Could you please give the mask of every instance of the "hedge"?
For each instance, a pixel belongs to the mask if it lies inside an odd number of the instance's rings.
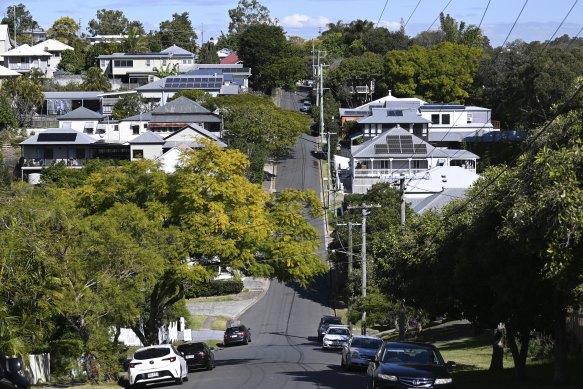
[[[243,282],[240,280],[231,279],[233,280],[213,280],[207,283],[200,283],[194,284],[190,283],[185,285],[185,297],[188,298],[219,296],[240,293],[243,289]]]

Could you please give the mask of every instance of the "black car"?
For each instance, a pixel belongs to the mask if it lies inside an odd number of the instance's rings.
[[[342,325],[341,318],[334,316],[330,316],[326,315],[321,318],[318,327],[317,333],[318,337],[318,341],[322,341],[325,334],[331,324],[334,325]]]
[[[197,368],[204,368],[211,371],[215,366],[213,349],[203,342],[189,342],[177,346],[178,351],[182,354],[186,361],[189,370]]]
[[[21,374],[22,364],[20,358],[10,357],[5,356],[0,350],[0,382],[4,379],[8,381],[12,384],[17,388],[27,388],[31,386],[27,379]],[[0,387],[2,387],[1,383]]]
[[[369,387],[377,389],[386,388],[453,388],[453,380],[447,369],[456,365],[452,362],[445,363],[441,355],[435,346],[428,344],[408,342],[385,342],[379,349],[373,360],[369,365],[367,373],[369,377]]]
[[[237,344],[239,343],[246,344],[251,342],[251,335],[250,328],[248,328],[244,325],[238,325],[236,326],[228,327],[224,334],[224,338],[223,345],[226,346],[233,344]]]

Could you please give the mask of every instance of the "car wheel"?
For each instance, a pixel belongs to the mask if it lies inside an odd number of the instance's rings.
[[[243,341],[243,344],[246,345],[248,344],[248,339],[246,336]]]
[[[341,366],[343,369],[347,369],[347,366],[345,362],[344,357],[342,357],[341,362]]]
[[[214,366],[213,360],[212,362],[209,358],[209,361],[207,365],[207,370],[213,370]]]
[[[184,381],[182,375],[182,370],[181,370],[179,375],[177,379],[176,377],[176,381],[175,379],[177,385],[182,385]]]

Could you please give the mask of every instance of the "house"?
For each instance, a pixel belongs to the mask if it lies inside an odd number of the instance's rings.
[[[220,64],[223,65],[229,65],[240,64],[242,63],[238,56],[237,51],[233,51],[230,53],[225,57],[221,59],[220,60]]]
[[[478,156],[468,151],[435,147],[398,125],[359,145],[353,145],[351,149],[350,166],[344,185],[353,193],[366,193],[375,184],[379,182],[396,182],[403,176],[412,177],[419,174],[424,175],[438,167],[458,167],[462,170],[466,169],[475,174]]]
[[[100,55],[99,58],[101,70],[112,79],[120,79],[123,83],[142,85],[152,82],[158,77],[154,76],[160,72],[171,71],[175,70],[179,73],[183,73],[192,68],[195,61],[195,54],[174,45],[160,52],[150,53],[116,53],[109,55]]]
[[[98,125],[104,117],[103,115],[84,107],[80,107],[56,118],[58,119],[60,129],[61,128],[69,128],[91,136],[92,135],[101,135],[101,137],[105,136],[106,130],[104,126],[98,127]]]
[[[9,51],[12,47],[10,40],[9,33],[8,25],[2,24],[0,24],[0,54]],[[0,62],[2,62],[4,58],[0,56]]]
[[[49,62],[52,55],[49,53],[37,48],[33,48],[26,44],[24,44],[16,48],[0,54],[4,59],[3,65],[9,69],[24,74],[29,73],[34,68],[39,68],[46,77],[52,77],[52,70],[49,66]]]
[[[49,39],[31,47],[36,50],[41,50],[45,52],[49,53],[53,56],[49,60],[49,66],[53,72],[57,70],[61,60],[61,56],[63,51],[68,50],[74,50],[74,48],[59,41],[54,39]]]
[[[3,66],[0,66],[0,86],[3,79],[8,79],[20,76],[21,74],[15,71],[9,69]]]
[[[248,90],[248,79],[251,74],[250,68],[245,68],[240,64],[230,65],[208,64],[195,64],[192,70],[180,75],[170,76],[136,88],[147,100],[163,105],[178,91],[192,89],[202,90],[214,96],[239,94]]]
[[[91,45],[94,45],[100,43],[123,43],[128,37],[127,35],[123,35],[119,34],[121,35],[98,35],[86,37],[85,39],[87,39]]]
[[[24,35],[29,35],[31,39],[31,42],[33,45],[46,40],[47,38],[46,31],[42,28],[34,28],[30,30],[22,31],[23,36]]]
[[[368,140],[397,125],[412,130],[413,134],[436,146],[454,146],[471,138],[484,136],[493,132],[499,132],[499,125],[491,120],[491,110],[487,108],[457,104],[429,103],[417,98],[399,98],[392,96],[390,92],[389,95],[355,108],[340,108],[340,114],[342,125],[349,121],[357,122],[361,132],[353,137],[362,136]]]

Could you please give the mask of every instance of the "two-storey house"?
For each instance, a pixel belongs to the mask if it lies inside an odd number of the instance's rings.
[[[29,73],[34,68],[38,68],[47,77],[52,77],[52,71],[49,66],[49,62],[52,54],[43,50],[24,44],[16,48],[0,54],[4,59],[4,66],[9,69],[24,74]]]
[[[100,69],[110,78],[120,80],[131,85],[143,85],[155,80],[155,75],[168,70],[182,73],[192,68],[195,61],[195,54],[174,45],[158,53],[116,53],[109,55],[99,55]]]
[[[74,48],[59,41],[54,39],[48,39],[31,47],[36,50],[41,50],[50,54],[51,54],[48,65],[53,72],[57,70],[61,60],[62,52],[66,50],[74,50]]]

